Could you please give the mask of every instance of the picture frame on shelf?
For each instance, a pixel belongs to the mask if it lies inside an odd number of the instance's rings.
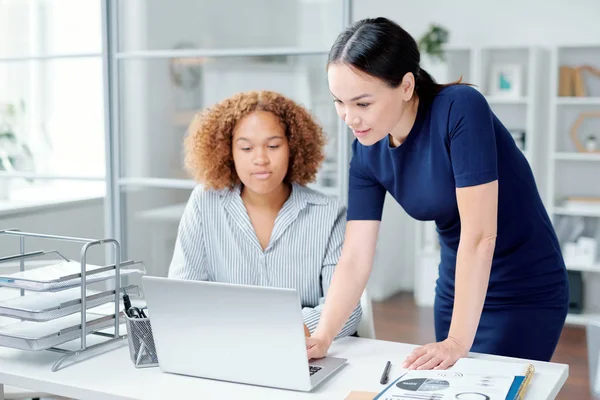
[[[517,64],[496,64],[491,67],[489,85],[489,95],[494,97],[511,98],[520,98],[523,94],[523,73],[521,65]]]
[[[573,143],[577,151],[581,153],[600,153],[600,132],[590,131],[582,132],[584,127],[584,121],[587,121],[595,119],[600,121],[600,111],[592,111],[590,112],[581,112],[571,127],[570,136]]]

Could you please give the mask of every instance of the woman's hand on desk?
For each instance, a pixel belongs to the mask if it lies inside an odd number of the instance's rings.
[[[428,370],[433,369],[440,370],[444,370],[452,366],[459,358],[468,356],[468,350],[456,340],[450,337],[441,342],[427,344],[416,349],[412,353],[405,361],[402,366],[403,368],[423,370]]]
[[[331,345],[331,340],[320,336],[313,335],[312,337],[307,337],[306,340],[308,359],[317,359],[325,357],[329,348]]]

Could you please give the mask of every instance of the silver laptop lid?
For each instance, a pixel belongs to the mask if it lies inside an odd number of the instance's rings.
[[[162,371],[200,377],[257,385],[302,390],[309,390],[311,386],[306,351],[300,300],[295,290],[197,281],[190,281],[144,276],[142,280],[160,365]]]

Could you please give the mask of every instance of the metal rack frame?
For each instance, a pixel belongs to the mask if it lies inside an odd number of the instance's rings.
[[[0,262],[19,259],[21,272],[25,271],[25,259],[37,255],[48,254],[54,252],[65,258],[56,251],[40,251],[25,253],[25,241],[26,237],[83,244],[80,254],[80,262],[81,270],[79,274],[69,275],[68,279],[81,278],[81,305],[80,338],[80,348],[72,351],[54,347],[47,349],[64,355],[51,367],[54,372],[60,369],[64,363],[68,360],[74,363],[82,361],[96,355],[95,351],[104,347],[107,351],[126,344],[126,335],[120,335],[119,331],[120,319],[120,299],[121,283],[120,279],[121,257],[121,247],[118,241],[114,239],[96,239],[62,236],[25,232],[16,229],[0,230],[0,235],[18,237],[20,242],[19,254],[0,258]],[[99,332],[90,333],[111,339],[89,346],[87,344],[86,338],[88,334],[87,329],[90,324],[86,319],[87,307],[87,276],[115,269],[114,284],[114,296],[115,306],[114,313],[107,316],[114,318],[114,334]],[[86,268],[89,248],[111,244],[114,249],[114,264],[88,272]],[[25,291],[21,288],[21,296],[25,295]]]

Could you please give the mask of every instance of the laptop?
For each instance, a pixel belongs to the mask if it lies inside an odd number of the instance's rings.
[[[296,290],[288,289],[143,276],[142,281],[160,368],[164,372],[262,386],[301,391],[310,391],[345,364],[346,359],[330,357],[308,361],[300,300]]]

